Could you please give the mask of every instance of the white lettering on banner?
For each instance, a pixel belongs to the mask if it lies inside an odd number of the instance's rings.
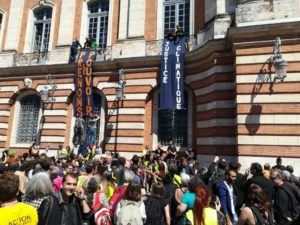
[[[163,83],[168,83],[168,61],[169,51],[170,47],[169,46],[170,42],[166,41],[168,42],[165,42],[164,60],[164,64],[163,79]]]
[[[176,94],[176,109],[181,109],[181,96],[180,83],[181,75],[180,68],[181,70],[180,59],[180,53],[179,53],[181,49],[181,46],[177,46],[176,49],[176,64],[175,68],[176,72],[176,83],[177,81],[176,89],[177,87]]]

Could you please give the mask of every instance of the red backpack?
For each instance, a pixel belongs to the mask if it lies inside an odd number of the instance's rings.
[[[95,202],[91,208],[92,208],[93,212],[93,216],[91,217],[90,224],[97,225],[112,225],[110,214],[110,211],[106,208],[104,207],[100,201],[100,191],[97,191],[95,194]]]
[[[114,215],[117,207],[117,204],[122,200],[123,200],[124,195],[127,188],[127,186],[123,186],[121,189],[119,186],[117,186],[113,195],[109,201],[110,212],[110,216],[112,219]]]

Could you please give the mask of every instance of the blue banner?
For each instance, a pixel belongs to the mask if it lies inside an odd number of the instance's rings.
[[[89,116],[93,114],[93,83],[92,64],[96,57],[96,51],[89,49],[82,49],[79,53],[78,57],[76,61],[75,84],[75,91],[74,108],[75,116],[81,117],[85,116]]]
[[[177,37],[172,40],[164,39],[162,56],[161,71],[160,96],[160,109],[177,110],[183,109],[184,105],[184,70],[185,48],[185,43],[186,37]]]

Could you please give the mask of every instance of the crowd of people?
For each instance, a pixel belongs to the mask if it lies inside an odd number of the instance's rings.
[[[223,158],[215,156],[208,168],[200,165],[192,148],[181,154],[177,152],[174,143],[171,143],[166,151],[161,148],[152,151],[147,145],[140,155],[135,155],[129,159],[107,151],[102,154],[98,154],[94,151],[86,152],[86,155],[76,154],[69,147],[57,157],[48,157],[46,153],[41,154],[32,147],[29,151],[21,156],[16,157],[13,151],[6,151],[1,159],[0,166],[0,225],[38,224],[43,225],[111,225],[183,225],[187,224],[204,225],[275,225],[300,224],[300,184],[299,177],[293,174],[293,166],[283,166],[281,158],[277,158],[276,166],[272,167],[268,164],[262,165],[254,162],[244,174],[240,172],[241,165],[237,162],[228,162]]]

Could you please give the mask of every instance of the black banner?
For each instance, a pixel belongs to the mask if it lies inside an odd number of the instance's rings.
[[[75,116],[81,117],[85,116],[89,116],[93,114],[93,83],[92,64],[96,57],[96,51],[89,49],[82,49],[79,53],[76,63],[75,82],[75,100],[74,104],[75,112]]]
[[[177,37],[172,40],[166,39],[164,40],[162,56],[161,71],[160,96],[160,109],[177,110],[183,109],[184,105],[184,69],[185,47],[185,43],[186,37]]]

